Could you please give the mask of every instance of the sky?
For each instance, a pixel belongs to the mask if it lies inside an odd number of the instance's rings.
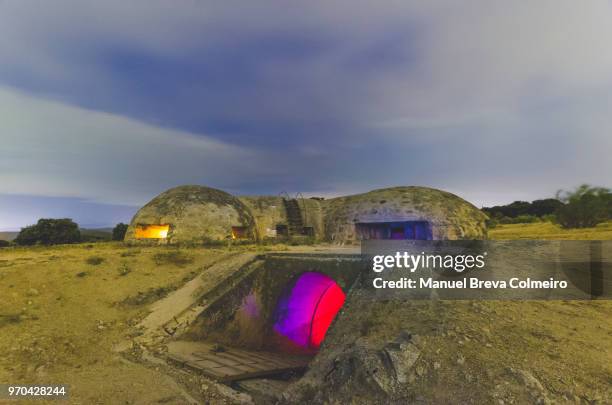
[[[544,1],[535,2],[467,1],[287,1],[107,0],[103,2],[0,0],[0,230],[16,230],[43,217],[69,217],[86,227],[101,227],[129,221],[137,209],[163,190],[182,184],[202,184],[240,195],[292,193],[329,197],[400,185],[430,186],[453,192],[480,207],[553,196],[558,189],[571,189],[583,183],[612,188],[612,1]]]

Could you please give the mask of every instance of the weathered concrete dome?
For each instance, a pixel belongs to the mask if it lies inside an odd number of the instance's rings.
[[[332,199],[327,201],[324,218],[326,239],[338,243],[348,243],[364,239],[424,239],[443,240],[466,239],[486,239],[486,216],[472,204],[451,193],[431,188],[410,186],[374,190],[366,193]]]
[[[157,196],[138,211],[132,220],[125,237],[125,241],[132,243],[156,241],[162,243],[202,243],[225,240],[230,238],[253,239],[255,230],[254,221],[249,211],[241,201],[226,192],[212,188],[194,185],[188,185],[170,189]]]

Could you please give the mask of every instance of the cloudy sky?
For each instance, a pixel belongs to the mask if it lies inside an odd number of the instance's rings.
[[[612,7],[611,1],[546,1],[532,2],[464,1],[258,1],[142,0],[68,1],[0,0],[0,230],[17,229],[42,217],[72,217],[83,226],[105,226],[130,219],[136,208],[167,188],[182,184],[205,184],[238,194],[277,194],[281,191],[330,196],[396,185],[423,185],[450,190],[479,206],[552,196],[556,190],[586,183],[610,187],[612,183]]]

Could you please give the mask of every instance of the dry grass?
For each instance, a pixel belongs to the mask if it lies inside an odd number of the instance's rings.
[[[557,225],[549,222],[541,222],[526,224],[513,224],[499,225],[495,228],[489,230],[489,238],[497,240],[534,239],[547,240],[612,240],[612,220],[592,228],[572,229],[564,229]]]
[[[193,263],[194,259],[192,255],[184,250],[169,250],[171,251],[157,253],[152,257],[156,265],[173,265],[181,267]]]
[[[104,257],[96,256],[91,256],[86,259],[86,263],[90,265],[96,266],[102,264],[105,260],[105,258]]]
[[[176,398],[168,403],[178,403],[182,401],[175,388],[163,374],[137,365],[125,363],[112,349],[113,345],[126,340],[132,326],[147,313],[147,305],[192,278],[201,267],[217,259],[223,252],[207,249],[189,249],[189,261],[181,261],[181,267],[169,262],[157,264],[153,257],[160,253],[166,253],[164,248],[129,249],[118,243],[102,243],[93,245],[81,245],[0,249],[0,332],[0,381],[19,383],[67,383],[71,385],[71,403],[154,403],[163,398]]]

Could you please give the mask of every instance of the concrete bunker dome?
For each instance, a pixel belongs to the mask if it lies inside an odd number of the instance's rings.
[[[254,221],[249,210],[240,200],[226,192],[217,189],[196,185],[187,185],[173,188],[160,194],[140,209],[133,218],[126,233],[125,241],[131,243],[192,243],[197,244],[224,240],[232,238],[247,239],[256,239]]]
[[[173,188],[159,195],[136,213],[126,234],[125,241],[129,243],[180,243],[199,244],[230,239],[260,240],[323,241],[339,244],[349,244],[369,239],[448,240],[461,239],[486,239],[486,216],[472,204],[453,194],[432,188],[411,186],[380,189],[365,193],[325,200],[316,198],[268,196],[235,197],[223,191],[202,186],[192,185]]]
[[[486,239],[486,216],[476,207],[458,196],[444,191],[425,187],[409,186],[380,189],[361,194],[331,199],[326,202],[324,217],[326,239],[335,243],[347,243],[367,239],[418,239],[429,240]]]

